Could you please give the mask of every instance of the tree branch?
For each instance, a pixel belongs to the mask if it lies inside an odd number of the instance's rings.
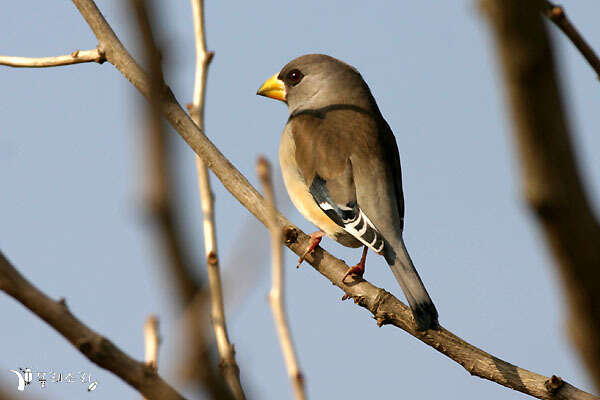
[[[103,53],[99,48],[97,48],[90,50],[74,50],[71,54],[52,57],[32,58],[26,57],[0,56],[0,65],[3,65],[13,67],[36,68],[61,66],[81,63],[94,62],[101,64],[106,60]]]
[[[593,50],[570,21],[562,7],[554,4],[548,0],[544,0],[545,14],[571,41],[587,61],[596,73],[600,80],[600,60]]]
[[[185,250],[176,211],[174,206],[176,189],[173,184],[173,174],[171,170],[169,140],[160,112],[159,98],[164,82],[160,51],[157,46],[151,27],[151,11],[144,0],[131,0],[138,25],[142,35],[145,60],[149,70],[151,94],[147,109],[147,147],[148,161],[144,170],[147,171],[146,200],[150,214],[156,222],[161,243],[164,247],[168,259],[166,264],[170,269],[178,290],[178,298],[182,309],[188,309],[197,298],[206,297],[207,293],[202,283],[194,272],[196,268],[192,259]],[[200,382],[214,399],[231,399],[224,381],[213,366],[210,347],[206,345],[208,339],[201,319],[195,314],[193,319],[186,320],[185,339],[187,346],[195,351],[185,353],[190,356],[192,366],[189,370],[194,379]]]
[[[144,327],[145,353],[145,358],[147,365],[157,370],[158,349],[160,344],[160,338],[158,328],[159,323],[158,321],[158,317],[154,315],[150,315],[146,320]]]
[[[156,372],[158,368],[157,363],[158,355],[158,351],[160,340],[158,329],[158,318],[154,315],[150,315],[146,320],[144,326],[145,357],[145,359],[147,366],[154,369]]]
[[[217,248],[214,215],[214,197],[211,188],[208,170],[202,159],[196,155],[196,162],[199,193],[201,201],[203,220],[204,243],[211,301],[211,320],[216,338],[218,351],[220,356],[220,367],[227,383],[235,399],[244,400],[245,396],[239,377],[239,368],[235,359],[235,352],[228,336],[223,297],[223,287],[220,273],[219,260]],[[204,107],[206,95],[206,85],[208,68],[215,53],[207,51],[204,21],[204,0],[191,0],[196,48],[196,65],[193,101],[190,107],[190,112],[193,120],[200,130],[204,130]]]
[[[555,377],[550,378],[525,370],[499,359],[468,343],[441,327],[439,331],[418,332],[409,308],[389,293],[363,280],[351,285],[343,284],[342,279],[349,266],[318,247],[315,252],[307,257],[307,261],[320,273],[354,299],[356,303],[372,312],[380,325],[391,324],[400,328],[458,363],[474,375],[541,399],[599,399]],[[257,219],[266,224],[267,209],[263,199],[244,177],[219,151],[185,113],[168,87],[164,86],[160,92],[160,108],[162,113],[182,137],[205,162],[226,187]],[[118,39],[92,0],[72,0],[79,10],[100,42],[100,48],[104,50],[108,61],[112,64],[146,97],[150,96],[148,78]],[[308,236],[290,224],[286,218],[277,214],[278,227],[283,230],[286,246],[299,255],[303,253],[309,241]]]
[[[264,157],[260,157],[256,167],[258,175],[262,183],[268,210],[267,223],[270,232],[271,240],[272,262],[272,285],[269,294],[269,301],[277,330],[288,375],[292,385],[296,400],[304,400],[306,397],[304,389],[304,385],[303,376],[299,368],[285,312],[284,302],[283,267],[281,243],[282,241],[282,232],[277,223],[277,212],[275,206],[274,194],[269,163]]]
[[[543,1],[522,2],[518,0],[486,0],[485,4],[498,48],[514,125],[514,133],[521,159],[523,189],[526,200],[540,223],[562,276],[571,310],[571,334],[596,385],[600,389],[600,289],[600,227],[589,204],[576,164],[567,122],[561,99],[550,39],[539,13],[543,6]]]
[[[18,301],[46,322],[63,336],[76,348],[91,361],[103,368],[113,373],[142,394],[146,399],[156,399],[183,400],[184,398],[159,376],[155,370],[144,363],[134,360],[118,348],[109,340],[89,328],[76,318],[69,310],[64,299],[57,302],[51,299],[31,284],[11,265],[2,252],[0,252],[0,289]]]

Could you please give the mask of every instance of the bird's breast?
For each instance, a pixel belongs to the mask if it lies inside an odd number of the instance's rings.
[[[282,174],[287,192],[292,202],[302,215],[330,237],[343,245],[351,247],[356,247],[360,246],[360,242],[346,232],[325,214],[317,204],[310,193],[305,179],[301,174],[296,161],[296,148],[289,124],[285,129],[282,136],[279,151],[279,156]]]

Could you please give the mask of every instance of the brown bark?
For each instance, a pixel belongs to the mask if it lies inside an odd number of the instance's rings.
[[[541,15],[544,5],[543,1],[524,2],[517,0],[485,0],[484,5],[493,29],[504,77],[507,95],[514,126],[513,131],[521,161],[522,185],[525,199],[538,221],[561,274],[571,312],[568,325],[572,338],[596,385],[600,390],[600,226],[589,204],[576,163],[567,120],[562,102],[551,43]]]

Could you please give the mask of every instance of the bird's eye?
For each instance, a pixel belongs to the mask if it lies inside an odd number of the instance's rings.
[[[303,77],[302,73],[299,70],[295,69],[294,69],[287,74],[287,78],[293,86],[299,83]]]

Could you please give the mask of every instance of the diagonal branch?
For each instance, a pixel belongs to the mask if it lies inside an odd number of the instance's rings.
[[[600,60],[591,47],[581,35],[567,16],[563,8],[563,7],[554,4],[550,1],[544,0],[544,8],[545,14],[554,24],[560,28],[563,32],[571,41],[590,65],[596,73],[600,80]]]
[[[90,50],[74,50],[71,54],[51,57],[34,58],[24,57],[0,56],[0,65],[15,67],[35,68],[50,67],[69,65],[81,63],[95,62],[101,64],[106,60],[103,53],[99,48],[97,48]]]
[[[156,370],[142,362],[132,359],[109,340],[89,328],[76,318],[69,310],[64,299],[57,302],[51,299],[26,280],[10,263],[0,251],[0,289],[21,303],[31,311],[45,321],[56,330],[84,355],[91,361],[101,367],[110,371],[137,390],[147,399],[166,400],[182,400],[185,399],[157,374]]]
[[[256,167],[258,176],[262,183],[268,210],[267,223],[271,237],[272,265],[272,285],[269,295],[269,301],[277,330],[287,370],[294,392],[296,400],[302,400],[306,399],[303,376],[300,371],[289,328],[285,312],[284,302],[283,267],[281,241],[282,243],[282,232],[277,223],[277,212],[275,206],[275,202],[270,167],[269,163],[264,157],[260,157]]]
[[[518,0],[486,0],[485,3],[497,45],[514,126],[514,133],[521,159],[523,193],[542,228],[566,287],[567,298],[571,308],[570,332],[597,387],[600,388],[600,252],[600,226],[588,201],[577,165],[558,83],[551,43],[539,12],[543,5],[542,1],[523,2]]]
[[[455,361],[474,375],[538,398],[551,400],[562,399],[599,399],[555,377],[549,378],[520,368],[497,358],[465,341],[443,328],[438,331],[418,332],[409,308],[389,293],[364,281],[348,286],[341,281],[349,266],[319,248],[306,259],[316,270],[354,299],[356,303],[372,312],[380,325],[391,324],[400,328]],[[221,181],[226,188],[262,223],[266,224],[267,209],[264,200],[245,178],[222,154],[193,122],[181,107],[168,87],[162,86],[159,96],[160,108],[163,115]],[[146,97],[150,97],[150,84],[147,76],[123,46],[92,0],[72,0],[100,42],[100,48],[104,50],[108,61],[112,64]],[[277,218],[278,227],[283,230],[286,246],[299,255],[303,253],[309,241],[308,236],[290,224],[286,218],[278,213]]]
[[[234,348],[229,339],[227,330],[223,296],[223,287],[220,273],[219,260],[217,249],[214,215],[214,197],[211,188],[208,170],[203,160],[196,154],[196,164],[203,219],[203,226],[207,271],[211,301],[211,320],[215,334],[222,372],[229,387],[235,399],[242,400],[246,398],[239,378],[239,368],[236,361]],[[191,0],[196,48],[196,68],[193,101],[190,107],[190,112],[193,120],[200,130],[204,130],[204,109],[206,94],[206,86],[208,67],[215,53],[207,51],[206,46],[204,18],[204,5],[203,0]]]

